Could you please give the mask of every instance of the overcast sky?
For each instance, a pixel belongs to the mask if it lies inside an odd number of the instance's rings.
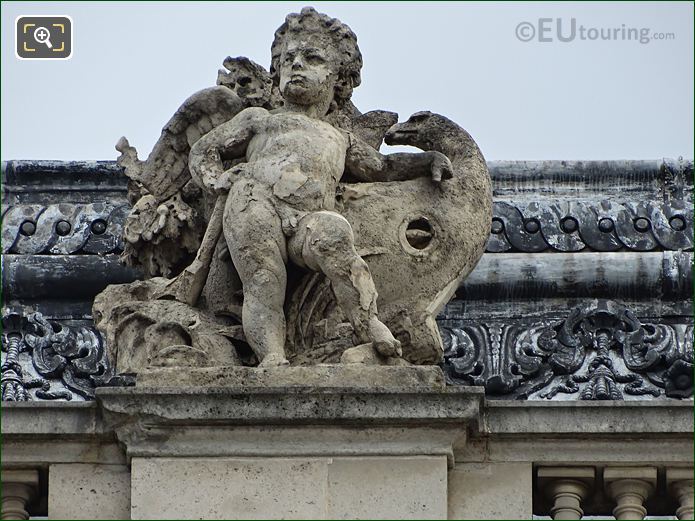
[[[487,159],[656,159],[662,157],[693,157],[693,2],[578,3],[336,2],[293,3],[113,2],[2,2],[2,159],[115,159],[114,143],[124,134],[145,158],[167,120],[191,93],[215,84],[218,69],[226,55],[248,57],[268,68],[273,33],[287,15],[308,4],[345,22],[356,32],[364,60],[361,86],[354,91],[353,101],[362,112],[380,108],[398,112],[402,121],[418,110],[430,110],[448,116],[472,133]],[[74,29],[74,57],[65,61],[20,61],[14,54],[15,20],[18,15],[71,15]],[[631,37],[641,31],[650,33],[642,42]],[[572,23],[575,27],[574,40],[563,42],[557,36],[570,40]],[[557,35],[558,18],[563,30]]]

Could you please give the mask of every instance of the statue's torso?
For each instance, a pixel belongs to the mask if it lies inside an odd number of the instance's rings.
[[[308,211],[333,208],[335,201],[335,188],[343,173],[348,142],[346,136],[329,124],[302,114],[290,113],[268,114],[254,122],[254,134],[247,148],[247,174],[255,180],[271,188],[275,197],[291,204],[297,208]]]

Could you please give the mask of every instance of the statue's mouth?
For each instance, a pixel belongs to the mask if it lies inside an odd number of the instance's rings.
[[[384,138],[385,143],[389,145],[393,145],[406,144],[414,137],[418,134],[418,130],[396,129],[390,129],[386,134]]]

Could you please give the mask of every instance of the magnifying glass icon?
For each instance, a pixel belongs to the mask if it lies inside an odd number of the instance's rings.
[[[50,31],[44,27],[37,27],[34,32],[34,36],[35,40],[39,43],[43,43],[50,49],[54,48],[53,47],[50,41]]]

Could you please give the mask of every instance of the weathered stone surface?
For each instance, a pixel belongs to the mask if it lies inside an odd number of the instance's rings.
[[[224,367],[193,368],[183,371],[179,368],[152,368],[139,373],[137,387],[151,388],[168,387],[180,387],[281,388],[287,387],[308,389],[335,388],[342,388],[354,391],[360,389],[387,389],[403,391],[412,390],[443,390],[445,386],[443,374],[440,368],[435,366],[407,366],[391,367],[354,365],[322,364],[317,366],[280,368],[273,367],[257,368],[228,366]]]
[[[471,393],[435,385],[381,387],[373,386],[364,387],[304,386],[268,387],[264,381],[257,386],[235,387],[160,387],[102,388],[96,392],[106,424],[112,428],[130,457],[239,457],[442,456],[449,464],[453,464],[453,446],[467,435],[467,426],[477,431],[482,394],[478,391]],[[283,368],[291,374],[293,368]]]
[[[279,458],[132,458],[133,486],[132,519],[160,519],[170,517],[181,519],[440,519],[446,518],[446,457]]]
[[[243,423],[257,423],[271,420],[276,423],[299,422],[343,422],[355,420],[380,423],[398,419],[405,421],[439,420],[446,421],[476,420],[482,395],[479,390],[459,389],[386,389],[378,387],[371,389],[328,387],[324,388],[298,387],[238,388],[195,387],[191,388],[171,387],[158,387],[102,388],[97,390],[97,397],[106,413],[124,414],[136,417],[142,414],[165,421],[189,420],[193,422],[209,421]]]
[[[466,444],[456,444],[454,450],[456,462],[501,463],[524,462],[553,465],[561,462],[580,466],[590,461],[596,464],[618,463],[622,465],[659,465],[667,462],[681,464],[693,461],[692,444],[693,421],[692,404],[678,400],[615,402],[533,402],[498,400],[486,400],[483,428],[466,439]]]
[[[327,519],[445,519],[447,515],[447,462],[444,456],[437,457],[389,457],[335,458],[328,465],[328,496]]]
[[[532,490],[533,476],[531,463],[460,463],[448,473],[448,519],[532,519]]]
[[[131,466],[133,491],[131,514],[133,519],[315,519],[326,518],[327,460],[283,458],[234,459],[224,458],[207,459],[199,458],[133,458]]]
[[[486,402],[487,416],[486,426],[490,433],[505,434],[515,434],[526,433],[530,435],[553,432],[560,433],[581,433],[592,434],[631,433],[640,434],[669,432],[674,433],[688,433],[693,431],[692,403],[686,401],[670,400],[666,402],[642,401],[618,402],[610,401],[584,402],[531,402],[500,400],[491,400]]]
[[[129,468],[123,465],[83,464],[52,464],[49,468],[49,480],[48,515],[49,519],[72,519],[76,520],[101,519],[130,519],[131,482]]]
[[[60,402],[30,401],[3,403],[2,433],[3,439],[2,447],[3,465],[22,468],[40,467],[54,463],[85,463],[122,464],[126,462],[124,451],[117,444],[112,432],[103,426],[96,402]]]
[[[100,432],[97,422],[97,407],[95,403],[75,402],[77,403],[29,401],[25,402],[16,402],[3,404],[3,412],[6,413],[1,424],[3,435],[21,435],[50,436],[55,438],[73,435],[94,435]]]

